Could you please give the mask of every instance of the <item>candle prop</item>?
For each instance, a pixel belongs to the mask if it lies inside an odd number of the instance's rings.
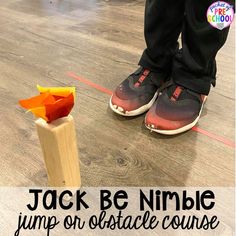
[[[34,114],[38,119],[35,121],[42,150],[47,171],[48,180],[49,186],[56,187],[80,187],[81,183],[78,153],[74,120],[70,113],[74,105],[75,95],[75,87],[52,87],[46,88],[38,86],[37,87],[40,93],[39,95],[31,98],[19,101],[21,106]]]

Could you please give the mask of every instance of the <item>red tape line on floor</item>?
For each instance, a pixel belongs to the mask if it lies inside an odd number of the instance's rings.
[[[206,136],[222,143],[230,147],[236,148],[235,147],[235,143],[232,141],[225,138],[211,133],[196,126],[192,128],[192,130],[202,134]],[[101,92],[105,93],[109,95],[112,95],[113,92],[110,90],[95,83],[86,79],[82,78],[78,76],[74,73],[72,72],[68,72],[67,74],[68,76],[77,80],[91,87],[96,89]]]
[[[235,143],[230,140],[229,140],[225,138],[211,133],[196,126],[195,125],[192,129],[192,130],[207,136],[213,139],[223,143],[228,146],[235,148]]]
[[[109,95],[112,95],[113,92],[110,90],[101,86],[90,81],[86,79],[79,77],[72,72],[68,72],[68,76],[73,78],[85,84],[98,90]]]

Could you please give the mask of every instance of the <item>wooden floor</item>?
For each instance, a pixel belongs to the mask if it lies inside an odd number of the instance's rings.
[[[218,55],[218,72],[217,87],[211,92],[198,127],[217,136],[209,137],[198,132],[192,131],[173,137],[167,137],[152,133],[145,129],[143,122],[144,116],[126,119],[119,117],[111,112],[108,107],[109,95],[101,92],[68,76],[68,72],[72,72],[97,84],[111,90],[129,74],[137,68],[137,63],[145,46],[143,35],[143,21],[144,1],[138,0],[96,0],[51,0],[9,0],[0,2],[0,25],[1,29],[0,38],[0,98],[0,151],[0,181],[0,185],[24,186],[47,185],[47,179],[41,151],[36,133],[33,116],[24,112],[18,105],[18,100],[37,94],[36,83],[45,86],[76,86],[78,91],[78,99],[72,114],[75,118],[79,145],[82,180],[83,186],[234,186],[234,148],[228,145],[218,138],[234,141],[234,52],[235,48],[234,39],[234,31],[232,27],[227,43]]]

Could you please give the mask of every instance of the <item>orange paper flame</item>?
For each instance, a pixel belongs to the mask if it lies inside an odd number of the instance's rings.
[[[40,93],[40,95],[27,99],[19,101],[20,105],[24,108],[31,112],[37,117],[39,117],[45,120],[49,123],[59,118],[67,116],[71,111],[74,105],[75,89],[74,87],[50,87],[46,88],[38,86],[37,87]]]

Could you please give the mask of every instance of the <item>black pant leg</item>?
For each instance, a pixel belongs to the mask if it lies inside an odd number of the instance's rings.
[[[171,73],[173,56],[176,52],[178,47],[177,41],[179,36],[182,29],[184,14],[185,0],[146,0],[145,15],[145,22],[144,31],[147,48],[144,51],[139,63],[139,65],[159,73],[165,77]]]
[[[182,35],[182,49],[177,53],[173,63],[173,79],[176,83],[199,93],[207,95],[210,90],[211,84],[215,85],[216,67],[216,63],[215,58],[218,51],[224,44],[228,35],[229,27],[221,30],[212,27],[207,21],[206,13],[208,8],[215,0],[186,0],[186,5],[185,9],[186,13]]]

